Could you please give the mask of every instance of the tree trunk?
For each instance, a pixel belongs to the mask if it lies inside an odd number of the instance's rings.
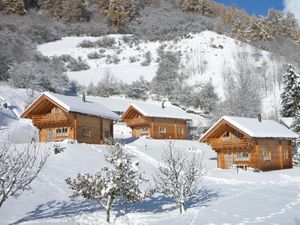
[[[179,210],[181,215],[183,212],[185,212],[185,210],[184,203],[179,203]]]
[[[110,209],[106,209],[106,222],[109,223],[110,223]]]
[[[110,223],[110,213],[112,206],[114,202],[114,197],[113,197],[110,195],[109,195],[107,200],[106,211],[106,222],[109,223]]]

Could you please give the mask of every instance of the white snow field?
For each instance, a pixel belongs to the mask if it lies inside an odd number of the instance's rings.
[[[209,146],[197,142],[176,140],[174,145],[189,154],[195,153],[201,157],[203,153],[207,170],[207,174],[202,179],[199,192],[187,201],[187,211],[180,216],[175,204],[169,198],[158,194],[135,205],[126,205],[121,208],[114,208],[112,215],[112,224],[132,225],[191,224],[296,224],[300,223],[300,168],[278,171],[256,173],[250,171],[222,170],[216,168],[216,156]],[[77,172],[89,172],[93,173],[101,168],[104,164],[104,155],[107,151],[105,146],[96,145],[60,143],[65,148],[63,152],[57,155],[52,154],[38,177],[31,185],[32,190],[23,192],[18,198],[9,198],[0,210],[0,224],[53,224],[58,225],[73,224],[88,225],[105,224],[105,211],[94,202],[81,199],[72,200],[67,197],[72,193],[64,181],[68,176],[75,177]],[[156,169],[161,158],[161,153],[166,142],[165,140],[154,140],[146,138],[141,138],[132,143],[125,145],[126,152],[133,158],[140,160],[140,168],[153,186],[152,177],[155,173]]]
[[[101,48],[97,47],[87,48],[83,48],[78,45],[83,41],[88,40],[94,42],[105,37],[66,37],[58,41],[46,43],[38,46],[38,50],[44,55],[49,56],[60,56],[65,54],[70,55],[76,58],[81,57],[90,66],[90,70],[76,71],[77,72],[68,71],[67,74],[70,78],[77,80],[80,84],[88,85],[91,83],[95,84],[103,78],[106,71],[110,71],[117,79],[125,83],[130,83],[137,80],[142,76],[149,82],[155,76],[158,65],[158,55],[157,51],[162,45],[167,50],[181,53],[181,71],[185,71],[185,74],[189,74],[189,82],[192,84],[212,80],[218,94],[223,100],[225,91],[226,75],[233,74],[237,68],[237,60],[243,55],[248,55],[249,59],[257,69],[259,71],[266,70],[263,74],[253,78],[268,84],[270,88],[263,94],[263,111],[266,116],[273,114],[280,108],[280,84],[278,80],[278,73],[281,73],[280,66],[284,64],[283,59],[275,58],[268,52],[254,48],[254,47],[226,36],[209,31],[189,35],[189,37],[173,41],[156,42],[142,41],[139,43],[129,44],[123,41],[123,37],[128,35],[107,35],[117,41],[113,48]],[[89,59],[87,54],[101,51],[105,51],[100,59]],[[140,65],[145,59],[145,53],[151,52],[151,63],[147,66]],[[117,57],[120,61],[116,64],[107,61],[107,58]],[[131,61],[133,57],[137,61]]]

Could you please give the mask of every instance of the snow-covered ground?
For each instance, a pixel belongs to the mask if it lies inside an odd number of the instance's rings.
[[[174,142],[178,149],[189,154],[196,154],[204,159],[203,163],[208,171],[203,178],[200,187],[201,191],[187,201],[187,212],[180,216],[177,207],[169,198],[158,194],[135,205],[127,205],[122,208],[114,208],[112,215],[113,224],[131,225],[190,224],[285,224],[300,224],[300,167],[286,170],[258,173],[247,171],[225,170],[217,169],[216,154],[209,146],[196,141],[178,140]],[[108,149],[103,145],[74,144],[60,143],[64,151],[58,155],[52,154],[38,177],[31,185],[32,189],[24,192],[17,198],[9,198],[0,209],[0,225],[15,224],[78,225],[94,225],[105,224],[105,213],[103,209],[93,202],[81,199],[71,200],[69,196],[71,192],[65,182],[66,177],[74,177],[79,172],[88,172],[93,173],[100,169],[105,164],[104,155]],[[130,130],[123,123],[117,123],[114,128],[115,136],[123,140],[125,150],[131,157],[140,161],[140,168],[153,187],[153,176],[161,159],[161,154],[167,142],[166,140],[155,140],[144,137],[134,141],[130,139],[131,135]],[[26,90],[9,89],[8,87],[0,87],[0,96],[6,100],[11,107],[7,109],[0,107],[0,115],[1,128],[9,134],[16,132],[14,142],[19,143],[25,142],[33,135],[35,130],[28,120],[20,120],[13,114],[19,114],[27,103],[28,96]],[[1,140],[6,139],[2,135]]]
[[[187,212],[181,215],[173,202],[168,198],[158,194],[135,205],[128,205],[121,208],[113,208],[112,223],[125,225],[130,224],[156,224],[267,224],[299,224],[300,218],[299,212],[300,208],[300,168],[278,171],[259,173],[249,171],[223,170],[216,168],[216,155],[207,145],[191,141],[174,141],[177,148],[190,154],[194,153],[203,156],[208,172],[203,178],[201,184],[201,191],[187,201]],[[103,156],[107,150],[104,145],[70,144],[62,143],[61,146],[65,148],[61,154],[56,155],[52,154],[38,178],[32,184],[32,191],[23,192],[18,198],[10,198],[0,210],[0,224],[55,224],[59,225],[70,224],[78,224],[82,225],[93,224],[105,224],[105,211],[96,204],[82,199],[72,200],[68,198],[71,193],[64,180],[69,176],[74,177],[77,172],[88,172],[93,173],[101,168],[105,164]],[[124,146],[126,150],[134,159],[139,159],[141,169],[151,181],[161,157],[166,140],[155,140],[142,138]]]
[[[189,75],[189,82],[192,84],[212,80],[217,92],[222,99],[224,98],[226,76],[235,72],[237,68],[237,61],[242,55],[246,56],[258,71],[266,71],[261,75],[253,78],[258,80],[262,79],[262,83],[264,82],[263,78],[259,76],[263,76],[270,82],[271,90],[263,94],[263,112],[268,116],[275,113],[280,107],[280,92],[278,82],[276,77],[279,72],[279,67],[284,63],[271,56],[269,52],[263,51],[255,48],[247,44],[225,36],[209,31],[204,31],[176,41],[152,42],[128,43],[124,41],[123,35],[107,35],[116,40],[116,44],[110,48],[83,48],[78,45],[83,41],[88,40],[94,42],[104,37],[66,37],[58,41],[48,43],[38,46],[38,50],[43,54],[47,56],[59,56],[68,54],[76,58],[81,57],[90,66],[89,70],[73,72],[69,71],[67,73],[70,78],[77,80],[80,84],[89,85],[91,82],[95,84],[104,77],[105,71],[110,71],[118,80],[127,83],[137,80],[142,76],[149,82],[155,75],[158,66],[157,60],[158,56],[157,50],[164,46],[164,50],[180,52],[181,56],[181,67],[185,74]],[[89,59],[87,54],[100,51],[104,51],[101,59]],[[147,66],[140,65],[145,59],[145,53],[151,52],[151,63]],[[107,58],[117,57],[120,61],[116,64],[108,62]],[[131,61],[133,57],[137,61]]]

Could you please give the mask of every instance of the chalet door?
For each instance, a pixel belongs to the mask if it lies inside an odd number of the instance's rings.
[[[227,165],[228,170],[231,166],[232,168],[233,162],[233,155],[231,151],[228,151],[227,164]]]
[[[47,140],[48,142],[52,142],[53,140],[53,132],[51,128],[48,129]]]

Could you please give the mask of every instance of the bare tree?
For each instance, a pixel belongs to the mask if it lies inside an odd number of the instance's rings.
[[[206,170],[203,167],[202,161],[202,157],[197,156],[194,154],[190,156],[185,153],[179,149],[175,149],[174,142],[169,141],[167,146],[164,150],[162,157],[162,162],[158,169],[155,179],[157,190],[173,199],[178,206],[181,214],[185,209],[185,203],[187,198],[196,192],[200,179],[205,173]]]
[[[31,143],[15,146],[11,141],[7,141],[9,142],[0,143],[0,208],[7,199],[11,196],[18,196],[19,191],[26,190],[30,189],[29,185],[37,176],[40,172],[46,162],[50,152],[45,149],[45,151],[36,143]]]

